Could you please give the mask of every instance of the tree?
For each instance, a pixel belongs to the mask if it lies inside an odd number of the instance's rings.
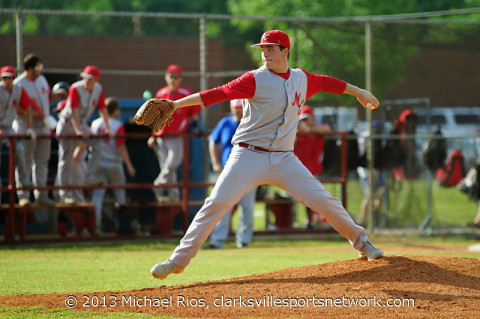
[[[326,74],[345,79],[360,86],[365,86],[365,33],[364,24],[351,22],[347,23],[325,22],[321,23],[279,22],[272,19],[263,22],[243,20],[238,21],[234,24],[244,32],[250,29],[258,29],[261,24],[264,30],[273,29],[282,29],[290,35],[293,45],[290,59],[293,66],[304,68],[315,73]],[[266,0],[228,0],[229,8],[233,15],[257,15],[277,17],[346,17],[383,15],[455,9],[475,5],[478,0],[463,1],[449,0],[436,1],[404,0],[387,1],[377,0],[339,1],[324,1],[278,0],[273,3]],[[423,26],[376,23],[372,25],[373,66],[374,90],[379,97],[400,80],[407,61],[418,52],[420,44],[426,41],[434,42],[441,40],[446,28],[450,31],[452,40],[462,41],[469,36],[473,36],[478,29],[462,36],[455,32],[455,27],[442,28],[442,32],[435,32],[436,29]],[[311,100],[316,101],[321,99],[332,98],[331,95],[317,95]],[[352,103],[351,99],[333,98],[346,104]]]

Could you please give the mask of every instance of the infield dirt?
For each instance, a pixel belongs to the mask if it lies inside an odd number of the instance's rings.
[[[243,277],[178,286],[163,286],[140,290],[109,292],[60,294],[0,296],[0,304],[12,306],[44,306],[48,308],[67,308],[66,303],[76,301],[75,311],[139,312],[155,316],[172,316],[182,318],[300,318],[340,317],[405,318],[480,318],[480,260],[471,258],[391,255],[379,260],[371,262],[359,259],[295,268]]]

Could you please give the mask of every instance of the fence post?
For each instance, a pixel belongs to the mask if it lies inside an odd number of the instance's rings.
[[[21,13],[22,12],[18,11],[15,13],[16,29],[16,63],[17,73],[21,73],[18,71],[22,70],[23,43],[22,32],[22,20]]]
[[[373,170],[374,166],[373,159],[373,151],[372,128],[371,121],[372,123],[371,110],[366,108],[366,120],[368,127],[368,137],[366,140],[366,153],[367,157],[368,177],[369,198],[368,205],[367,224],[367,228],[369,232],[373,232],[375,227],[374,223],[375,223],[373,211]],[[365,83],[366,90],[371,91],[372,89],[372,61],[371,57],[372,53],[371,40],[371,22],[365,22],[365,50],[366,84]]]
[[[15,193],[16,189],[15,180],[15,137],[9,137],[9,181],[8,185],[9,193],[9,206],[5,224],[5,242],[15,242],[15,231],[16,227],[15,222],[16,222],[15,215]]]

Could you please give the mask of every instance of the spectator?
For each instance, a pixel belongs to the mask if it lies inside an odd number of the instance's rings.
[[[99,69],[95,66],[90,65],[85,67],[81,75],[83,79],[72,84],[69,90],[69,95],[64,110],[61,111],[59,123],[57,126],[57,135],[76,135],[81,138],[85,138],[84,142],[90,147],[90,151],[87,170],[85,175],[87,184],[93,184],[100,182],[93,178],[97,172],[101,157],[102,143],[100,139],[89,139],[91,132],[87,122],[97,108],[101,116],[105,121],[105,133],[109,135],[111,134],[104,98],[103,88],[98,82],[100,75]],[[78,185],[78,181],[73,180],[72,175],[72,168],[74,155],[74,151],[79,144],[78,139],[66,138],[60,140],[59,144],[58,179],[59,186],[63,186]],[[62,202],[72,204],[76,201],[72,196],[72,192],[64,189],[60,189],[59,194]]]
[[[24,89],[17,84],[13,84],[16,73],[15,68],[11,66],[3,66],[0,71],[1,82],[0,83],[0,135],[9,135],[26,133],[34,138],[35,133],[32,129],[32,116],[30,106],[32,102]],[[25,159],[24,141],[18,138],[15,142],[15,160],[17,168],[19,172],[19,186],[31,186],[27,177]],[[14,120],[20,116],[17,114],[24,114],[27,128],[26,132],[19,132],[17,124],[14,129],[13,124]],[[29,199],[21,198],[19,204],[24,206],[30,203]],[[0,148],[4,145],[9,145],[9,139],[0,139]]]
[[[87,171],[86,157],[87,153],[87,144],[83,141],[80,140],[74,151],[72,165],[71,179],[80,185],[84,185]],[[60,116],[61,111],[65,108],[70,87],[67,82],[57,82],[52,89],[52,100],[56,102],[56,107],[51,111],[56,113]],[[71,197],[74,202],[81,203],[86,202],[84,191],[83,189],[73,189],[71,192]],[[58,174],[55,181],[55,185],[58,186]],[[56,199],[59,199],[58,191],[56,191]]]
[[[480,199],[480,156],[476,161],[474,166],[470,168],[465,176],[462,180],[457,186],[458,189],[468,195],[471,200],[478,202]],[[477,214],[474,219],[473,223],[468,224],[469,227],[476,228],[480,228],[480,204],[477,211]]]
[[[67,82],[62,81],[57,83],[53,86],[50,100],[51,104],[53,103],[57,104],[62,101],[67,99],[70,86]]]
[[[227,161],[233,146],[231,142],[232,138],[235,133],[240,121],[243,118],[242,101],[238,100],[232,100],[230,104],[231,116],[221,119],[210,135],[209,144],[209,152],[213,170],[218,174],[222,171]],[[238,203],[240,210],[239,224],[236,233],[236,246],[239,248],[247,248],[252,239],[253,231],[253,223],[255,199],[257,186],[246,194]],[[229,233],[232,210],[231,208],[216,225],[210,236],[210,245],[205,248],[209,249],[222,249]]]
[[[356,169],[363,189],[364,196],[361,203],[360,212],[360,224],[365,225],[367,217],[368,209],[372,197],[374,198],[373,207],[374,216],[378,217],[383,200],[386,188],[386,180],[385,171],[382,170],[382,166],[386,155],[385,150],[384,141],[378,138],[373,140],[374,168],[372,172],[372,177],[374,189],[373,194],[371,194],[369,186],[369,172],[367,168],[360,166]],[[373,135],[378,135],[383,133],[383,122],[376,120],[372,122]],[[363,152],[366,153],[366,148]]]
[[[29,54],[23,60],[24,71],[14,82],[22,87],[36,106],[32,112],[33,122],[32,127],[36,134],[51,134],[50,129],[45,120],[50,115],[50,87],[45,77],[42,75],[43,65],[40,59],[35,54]],[[33,186],[46,186],[48,173],[48,163],[51,151],[51,139],[47,138],[25,140],[25,153],[26,173],[28,177],[32,176]],[[35,190],[34,193],[36,203],[44,205],[54,205],[54,202],[48,198],[48,191],[44,190]],[[26,120],[21,114],[17,119],[16,123],[18,132],[25,132]],[[30,191],[18,191],[19,201],[28,202],[30,197]],[[21,172],[17,171],[17,182],[22,179]]]
[[[125,179],[123,163],[125,163],[128,173],[133,177],[136,172],[130,160],[127,148],[125,144],[126,140],[123,137],[114,139],[103,139],[104,145],[98,173],[101,179],[107,184],[125,184]],[[113,97],[109,97],[105,101],[108,114],[108,121],[112,134],[117,135],[122,135],[125,133],[123,123],[117,119],[119,112],[120,105],[117,99]],[[96,222],[97,232],[101,234],[102,206],[105,189],[94,189],[92,196],[92,201],[96,210]],[[91,127],[93,134],[100,135],[104,135],[106,126],[104,118],[98,118],[92,122]],[[121,204],[125,203],[125,189],[120,188],[112,190],[116,202]]]
[[[185,108],[176,110],[172,117],[171,123],[148,139],[148,146],[154,149],[159,160],[160,172],[154,183],[156,185],[167,183],[177,183],[177,170],[181,163],[183,158],[183,136],[178,136],[169,138],[161,136],[170,133],[183,133],[188,131],[190,118],[192,119],[194,128],[198,129],[198,114],[201,110],[200,104],[190,108]],[[177,65],[170,65],[166,71],[165,80],[167,85],[159,90],[156,94],[156,98],[163,99],[177,100],[193,93],[191,89],[181,84],[182,80],[182,68]],[[160,202],[179,202],[179,188],[169,188],[166,197],[164,188],[154,188],[155,198]]]
[[[299,122],[297,130],[297,137],[295,143],[295,148],[294,153],[311,173],[314,175],[322,174],[323,170],[324,144],[324,134],[328,134],[332,131],[330,126],[327,124],[316,124],[313,109],[308,106],[303,106],[299,119]],[[326,223],[326,219],[321,215],[313,211],[310,207],[306,206],[306,211],[308,220],[306,226],[307,229],[314,229],[314,223],[318,214],[322,223]]]

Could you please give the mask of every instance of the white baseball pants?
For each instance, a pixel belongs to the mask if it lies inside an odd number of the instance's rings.
[[[330,223],[343,237],[347,238],[356,250],[362,248],[361,238],[365,232],[364,228],[355,224],[342,205],[341,201],[326,191],[320,181],[316,179],[292,152],[266,152],[250,150],[235,145],[228,161],[209,197],[207,197],[204,204],[195,217],[181,241],[170,257],[178,266],[185,267],[196,254],[222,216],[253,188],[259,185],[268,184],[279,187],[292,194],[297,201],[324,215]]]

